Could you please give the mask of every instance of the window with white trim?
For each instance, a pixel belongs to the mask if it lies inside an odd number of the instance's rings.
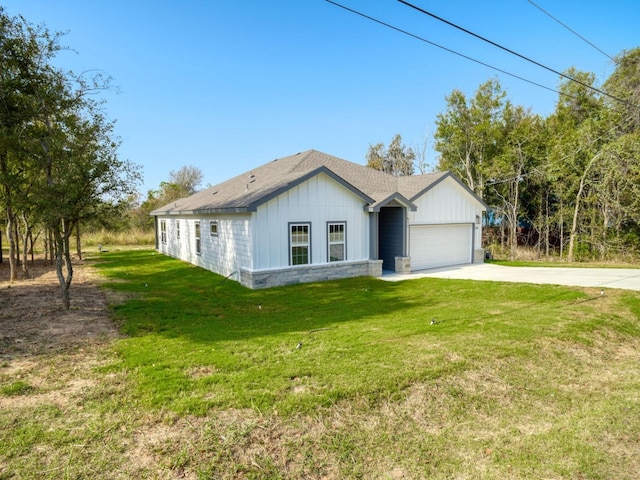
[[[328,262],[343,261],[346,259],[346,222],[332,222],[327,224],[328,246]]]
[[[210,221],[210,235],[213,236],[217,237],[218,235],[218,222],[216,221]]]
[[[301,265],[310,263],[310,223],[297,223],[289,225],[290,262],[291,265]]]
[[[178,220],[176,220],[176,239],[180,240],[180,221]]]
[[[160,239],[162,244],[166,244],[167,240],[167,231],[166,220],[161,220],[160,223]]]
[[[199,255],[201,254],[201,241],[200,222],[196,220],[195,225],[195,246],[196,254]]]

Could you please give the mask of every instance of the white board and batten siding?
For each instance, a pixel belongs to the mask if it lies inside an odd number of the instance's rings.
[[[166,221],[167,229],[167,240],[165,244],[159,241],[159,251],[168,255],[207,269],[224,276],[237,274],[241,268],[252,269],[251,226],[251,214],[241,214],[188,216],[160,216],[157,222]],[[200,254],[196,250],[196,222],[200,222]],[[212,221],[217,223],[217,235],[210,235],[210,225]],[[180,238],[178,238],[178,221],[179,225]]]
[[[294,223],[309,223],[311,228],[311,264],[324,264],[328,262],[327,222],[346,222],[346,261],[367,260],[369,236],[367,213],[364,212],[364,201],[353,192],[324,173],[320,173],[259,206],[257,212],[253,214],[254,228],[254,270],[276,269],[289,266],[289,224]]]
[[[452,178],[448,178],[414,201],[418,208],[416,212],[409,212],[409,248],[412,270],[419,270],[444,266],[472,263],[474,259],[474,250],[481,248],[481,225],[476,222],[482,218],[483,206]]]

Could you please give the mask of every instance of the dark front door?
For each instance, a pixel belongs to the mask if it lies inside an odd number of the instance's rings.
[[[401,256],[405,255],[404,251],[405,213],[405,209],[401,207],[381,207],[378,218],[378,243],[379,259],[383,259],[383,269],[395,271],[395,257]]]

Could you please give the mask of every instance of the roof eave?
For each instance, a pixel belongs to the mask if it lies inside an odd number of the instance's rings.
[[[252,206],[247,206],[243,207],[229,207],[207,208],[203,209],[181,210],[161,211],[157,210],[153,211],[148,215],[152,216],[167,216],[190,215],[200,214],[203,215],[215,214],[232,213],[250,213],[256,211],[258,207]]]
[[[483,199],[481,198],[472,190],[466,185],[455,175],[451,171],[447,171],[446,173],[422,190],[409,200],[414,201],[428,191],[432,189],[443,181],[448,178],[452,178],[459,185],[465,190],[476,200],[483,206],[486,211],[489,207]]]
[[[363,192],[352,185],[343,178],[335,173],[326,166],[321,166],[303,175],[262,197],[248,206],[249,211],[256,211],[259,206],[267,202],[300,184],[322,173],[325,174],[341,185],[346,188],[359,197],[366,203],[371,203],[375,201]]]
[[[407,208],[411,211],[417,211],[417,206],[412,202],[401,194],[399,193],[395,193],[390,195],[384,199],[370,204],[365,206],[364,210],[371,213],[379,212],[381,208],[387,206],[394,201]]]

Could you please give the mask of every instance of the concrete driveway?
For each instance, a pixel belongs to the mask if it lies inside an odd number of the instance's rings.
[[[472,264],[426,270],[404,274],[392,273],[384,274],[382,280],[395,281],[427,277],[437,278],[528,283],[541,284],[550,284],[571,286],[622,289],[640,291],[640,269],[588,268],[544,267],[513,267],[485,263],[481,264]]]

